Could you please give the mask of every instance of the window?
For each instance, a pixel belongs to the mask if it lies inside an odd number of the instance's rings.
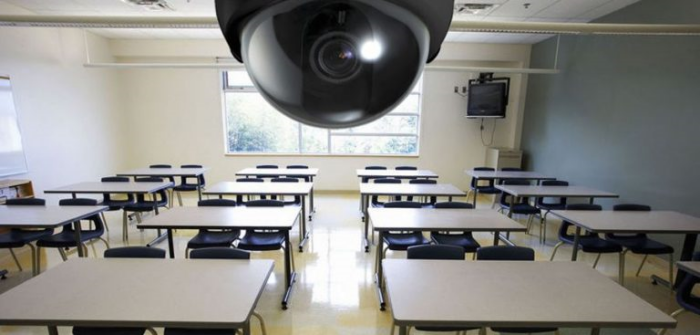
[[[227,153],[309,154],[346,155],[417,155],[419,150],[420,117],[422,78],[403,102],[387,115],[371,123],[353,128],[328,130],[304,125],[289,118],[269,105],[256,90],[246,72],[242,70],[224,72],[225,117]]]

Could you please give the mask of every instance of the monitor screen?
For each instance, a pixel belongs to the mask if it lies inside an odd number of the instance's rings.
[[[505,116],[507,101],[507,87],[506,83],[500,82],[491,82],[489,83],[471,83],[469,87],[467,117],[473,117],[477,118],[481,117],[504,118]]]

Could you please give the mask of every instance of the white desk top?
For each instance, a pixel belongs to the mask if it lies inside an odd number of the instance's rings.
[[[223,229],[227,228],[248,229],[271,229],[290,230],[298,218],[300,207],[277,207],[273,208],[255,207],[175,207],[167,211],[163,211],[160,215],[152,217],[138,225],[138,228],[159,229]]]
[[[422,231],[500,231],[507,232],[523,231],[527,230],[523,225],[493,210],[481,209],[434,209],[430,208],[418,209],[388,208],[369,208],[368,213],[375,231],[394,231],[399,230]]]
[[[579,211],[568,210],[564,211],[552,211],[551,213],[556,216],[592,232],[609,233],[665,233],[686,234],[691,233],[695,234],[700,233],[700,218],[695,217],[672,211],[651,211],[647,212],[625,211]]]
[[[140,259],[72,259],[26,282],[0,296],[0,324],[13,325],[54,325],[139,327],[144,326],[155,327],[240,328],[248,319],[272,271],[274,262],[270,260],[212,260]]]
[[[356,172],[358,177],[375,177],[380,178],[384,177],[389,178],[389,177],[402,178],[410,177],[419,178],[438,178],[439,176],[431,170],[373,170],[357,169]]]
[[[291,175],[298,176],[316,176],[320,170],[318,168],[300,169],[288,169],[284,168],[274,169],[267,169],[247,168],[237,172],[235,176],[287,176]]]
[[[53,189],[46,190],[43,192],[49,194],[54,193],[83,193],[87,194],[104,193],[151,193],[174,186],[172,182],[133,182],[85,182],[73,184]]]
[[[127,171],[122,173],[118,173],[117,176],[198,176],[209,170],[208,168],[140,168]]]
[[[303,182],[295,183],[279,182],[275,183],[271,182],[220,182],[211,187],[209,187],[202,193],[205,195],[268,195],[272,194],[277,195],[305,195],[310,193],[314,183],[309,183]]]
[[[581,186],[537,186],[533,185],[529,186],[507,185],[496,185],[495,187],[500,190],[516,197],[573,197],[596,198],[618,198],[619,195],[612,193]]]
[[[398,184],[386,184],[360,183],[360,193],[363,195],[397,195],[430,196],[464,196],[467,194],[450,184],[410,184],[406,183]]]
[[[527,171],[485,171],[465,170],[465,173],[477,179],[508,179],[531,180],[555,180],[556,178],[546,176],[535,172]]]
[[[391,305],[392,313],[397,325],[416,326],[538,327],[650,327],[675,327],[675,320],[611,280],[603,276],[586,264],[571,262],[446,261],[424,260],[384,259],[383,263]]]
[[[695,276],[700,277],[700,262],[696,261],[696,262],[687,261],[689,262],[678,262],[676,263],[678,267],[679,268],[694,275]]]
[[[95,215],[107,209],[107,207],[101,206],[28,206],[15,205],[11,206],[0,206],[0,226],[8,228],[54,228]]]

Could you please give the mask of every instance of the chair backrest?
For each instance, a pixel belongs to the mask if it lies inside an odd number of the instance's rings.
[[[14,198],[10,199],[6,199],[5,205],[9,205],[30,206],[45,206],[45,201],[44,199],[36,198]]]
[[[307,169],[310,168],[306,165],[287,165],[286,168],[289,169]]]
[[[572,210],[593,211],[601,211],[603,206],[596,204],[585,204],[581,203],[579,204],[569,204],[566,206],[566,210]],[[563,220],[559,228],[558,235],[561,238],[569,239],[572,238],[572,235],[568,233],[568,229],[573,225],[570,221]]]
[[[272,177],[271,182],[279,182],[294,183],[298,183],[299,181],[299,179],[295,178],[291,178],[285,177],[283,178],[279,177],[277,178],[273,178]]]
[[[125,247],[113,248],[105,250],[104,255],[105,258],[166,258],[166,251],[162,249],[139,246],[133,246],[131,247]]]
[[[397,201],[393,202],[389,202],[384,204],[384,208],[422,208],[422,204],[420,202],[406,201]]]
[[[407,259],[418,259],[441,260],[464,260],[464,250],[462,247],[450,245],[419,245],[415,246],[412,246],[407,249]]]
[[[616,211],[651,211],[651,207],[646,205],[638,204],[619,204],[613,206],[613,210]]]
[[[474,167],[473,170],[476,171],[495,171],[495,169],[490,167]],[[472,189],[476,188],[478,186],[477,183],[477,179],[473,177],[472,178],[470,184]],[[488,186],[483,186],[486,187],[493,187],[494,181],[493,179],[489,179],[487,180],[481,180],[488,182]]]
[[[535,200],[538,205],[561,206],[565,206],[567,203],[567,198],[563,197],[555,198],[557,202],[551,201],[544,201],[551,198],[540,197]],[[541,182],[541,186],[569,186],[569,182],[558,180],[546,180]]]
[[[379,179],[374,179],[374,183],[377,184],[400,184],[402,180],[398,179],[388,178],[377,178]]]
[[[264,182],[264,179],[260,178],[240,178],[236,179],[236,182]]]
[[[474,167],[473,170],[476,171],[495,171],[495,169],[490,167]]]
[[[499,169],[502,171],[508,171],[512,172],[519,171],[523,171],[523,169],[521,168],[506,167]]]
[[[128,182],[130,181],[128,177],[116,176],[112,176],[108,177],[105,177],[101,178],[101,182]]]
[[[135,182],[164,182],[163,178],[159,177],[155,177],[151,176],[152,177],[146,177],[135,179]],[[160,198],[157,202],[163,203],[163,202],[167,203],[168,199],[168,197],[166,189],[162,189],[153,194],[155,198],[155,194],[159,194]],[[137,197],[137,202],[144,202],[145,198],[143,194],[138,194]]]
[[[530,182],[526,180],[503,180],[501,184],[504,185],[525,186],[529,186]],[[505,192],[501,192],[500,200],[499,203],[503,206],[509,206],[510,204],[509,197],[510,199],[511,195]],[[528,202],[527,198],[523,198],[522,201],[524,202]]]
[[[98,201],[94,199],[84,198],[73,198],[69,199],[62,199],[59,201],[59,205],[62,206],[96,206],[98,203]]]
[[[189,257],[192,259],[222,259],[243,260],[250,259],[250,252],[238,249],[231,248],[225,247],[214,247],[210,248],[204,248],[192,250]]]
[[[491,246],[487,247],[478,248],[476,255],[477,260],[507,261],[534,261],[535,257],[535,253],[533,249],[525,247],[513,246]]]
[[[180,168],[184,169],[188,169],[203,168],[203,166],[202,165],[194,164],[187,164],[185,165],[181,165]],[[198,185],[201,186],[205,186],[206,184],[204,174],[201,175],[197,177]],[[193,177],[181,176],[181,181],[182,185],[188,183],[186,182],[188,178],[195,178]]]
[[[437,184],[437,181],[433,179],[412,179],[414,180],[409,180],[409,184]]]
[[[172,166],[168,164],[152,164],[154,165],[150,165],[149,168],[172,168]]]
[[[691,274],[686,272],[686,276],[678,287],[676,291],[676,299],[679,305],[683,308],[697,314],[700,314],[700,299],[693,295],[693,290],[696,285],[700,284],[700,277]],[[700,252],[695,252],[692,258],[692,261],[700,261]]]
[[[434,208],[438,209],[442,208],[443,209],[472,209],[474,208],[472,204],[468,203],[460,202],[439,202],[441,203],[436,203],[434,204]]]
[[[396,169],[394,170],[409,170],[413,171],[414,170],[418,170],[418,168],[414,166],[398,166],[394,168]]]
[[[523,186],[527,186],[531,185],[529,181],[527,180],[517,180],[507,179],[509,180],[504,180],[502,184],[505,185]]]
[[[541,182],[542,187],[543,186],[569,186],[569,184],[567,181],[555,180],[545,180]]]
[[[275,165],[265,164],[263,165],[257,165],[256,168],[259,169],[278,169],[278,165]]]
[[[252,200],[245,203],[246,207],[284,207],[284,203],[282,201],[276,200],[264,199],[260,199],[258,200]]]
[[[198,206],[201,207],[234,207],[237,205],[236,201],[228,199],[205,199],[207,200],[202,200],[198,201]]]
[[[368,170],[387,170],[387,167],[383,166],[367,166],[363,169]]]
[[[159,177],[143,177],[135,180],[135,182],[163,182],[163,178]]]

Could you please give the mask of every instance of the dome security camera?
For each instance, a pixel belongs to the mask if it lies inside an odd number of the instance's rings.
[[[436,57],[449,28],[453,12],[454,0],[216,0],[217,17],[223,33],[234,57],[244,64],[254,84],[265,99],[277,109],[291,118],[307,125],[325,128],[348,128],[368,123],[381,117],[397,106],[410,92],[418,80],[425,65]]]

